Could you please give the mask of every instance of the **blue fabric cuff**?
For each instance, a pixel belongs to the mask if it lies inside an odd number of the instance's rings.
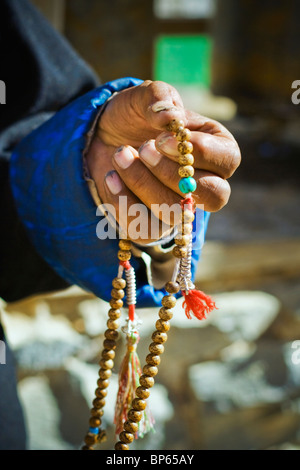
[[[53,117],[22,140],[15,149],[11,159],[10,170],[11,184],[19,215],[29,234],[30,238],[38,252],[61,277],[71,284],[75,284],[105,300],[110,301],[111,283],[118,271],[118,239],[98,240],[95,230],[100,218],[96,214],[96,208],[83,174],[83,166],[82,153],[86,143],[86,136],[101,106],[116,92],[143,83],[138,79],[128,77],[109,82],[77,99],[58,112]],[[159,305],[164,292],[147,285],[142,285],[137,281],[138,307]],[[197,241],[194,245],[192,266],[193,274],[202,248],[198,241],[203,240],[209,214],[204,213],[198,218],[202,221],[197,228]],[[140,266],[141,260],[134,258],[131,263],[136,269]]]

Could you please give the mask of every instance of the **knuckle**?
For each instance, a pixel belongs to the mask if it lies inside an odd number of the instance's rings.
[[[209,134],[196,134],[194,137],[194,143],[198,153],[206,162],[215,167],[216,173],[226,179],[230,178],[241,163],[241,153],[238,145],[235,140],[222,139],[222,142],[215,140],[215,137]]]
[[[204,202],[204,206],[206,211],[213,212],[217,212],[223,208],[228,202],[231,192],[230,185],[226,180],[216,176],[207,176],[200,179],[200,183],[198,186],[199,189],[196,195],[197,199],[202,203]]]
[[[229,185],[227,181],[220,178],[215,178],[215,181],[213,185],[211,193],[212,197],[212,203],[213,211],[216,212],[222,209],[228,202],[230,196],[231,190]]]
[[[150,91],[152,87],[153,89],[153,83],[155,83],[151,80],[148,79],[144,81],[140,86],[142,88],[146,88],[148,91],[150,88]]]
[[[232,148],[231,153],[230,151],[226,160],[226,165],[224,169],[224,178],[226,179],[231,177],[239,166],[241,162],[241,153],[239,148],[237,144],[235,144]]]

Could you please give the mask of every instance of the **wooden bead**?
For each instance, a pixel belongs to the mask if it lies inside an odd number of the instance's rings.
[[[102,409],[100,409],[92,408],[90,414],[91,412],[91,416],[96,417],[99,419],[103,416],[104,412]]]
[[[195,172],[193,166],[187,165],[183,166],[180,166],[178,169],[178,175],[182,178],[188,177],[192,177],[193,176]]]
[[[185,209],[182,213],[182,220],[184,224],[190,223],[194,221],[195,215],[194,217],[194,212],[188,209]]]
[[[155,342],[154,342],[149,345],[149,349],[150,353],[155,354],[162,354],[164,352],[164,348],[163,344]]]
[[[109,329],[116,330],[119,328],[119,321],[117,320],[108,319],[107,324],[107,326]]]
[[[191,139],[191,135],[192,135],[190,130],[186,128],[182,128],[184,129],[178,129],[176,137],[177,140],[181,142],[185,141],[189,141]]]
[[[116,289],[124,289],[126,286],[126,281],[125,279],[116,277],[117,278],[114,278],[112,282],[112,286]]]
[[[91,419],[90,417],[89,424],[92,428],[93,427],[97,428],[98,427],[101,425],[101,420],[95,417],[92,417]]]
[[[143,373],[146,375],[150,377],[152,377],[156,376],[158,372],[158,368],[155,366],[153,366],[148,364],[143,367]]]
[[[106,384],[106,382],[109,382],[107,378],[99,378],[97,381],[98,389],[102,390],[106,392],[105,388],[107,387],[103,386],[103,383]],[[103,397],[105,396],[107,395],[103,395]],[[110,371],[111,373],[111,370]]]
[[[173,315],[173,314],[172,310],[170,310],[164,307],[162,307],[159,311],[159,316],[162,320],[166,321],[172,319]]]
[[[106,338],[103,343],[104,348],[109,349],[115,349],[116,347],[116,341],[113,339]],[[113,330],[108,329],[110,330],[106,330],[110,332]],[[116,333],[118,333],[117,331]]]
[[[124,250],[127,251],[131,249],[131,242],[130,240],[122,239],[120,240],[119,241],[119,246],[120,250]]]
[[[138,422],[141,420],[143,415],[141,411],[133,410],[135,409],[130,409],[128,413],[128,420],[132,421],[137,423]]]
[[[96,444],[97,440],[97,435],[87,434],[84,439],[85,444],[87,444],[87,446],[94,446],[92,445]]]
[[[150,392],[147,388],[140,386],[136,389],[136,396],[142,399],[146,399],[150,396]]]
[[[177,139],[177,135],[182,132],[184,131],[185,127],[183,126],[179,126],[176,131],[176,137]],[[181,140],[176,139],[179,141]]]
[[[145,388],[151,388],[154,384],[155,382],[153,377],[146,375],[141,375],[139,379],[140,385]]]
[[[125,432],[127,431],[122,431],[119,436],[120,441],[126,444],[129,443],[133,442],[134,438],[134,437],[132,433]]]
[[[145,410],[147,404],[145,400],[139,398],[135,398],[132,402],[132,407],[134,410],[141,411]]]
[[[118,309],[122,308],[123,304],[123,301],[120,299],[111,299],[109,303],[112,308],[114,309]]]
[[[111,297],[115,299],[122,299],[125,295],[125,293],[123,289],[117,289],[113,288],[111,291]]]
[[[130,433],[135,434],[138,430],[138,424],[134,422],[128,420],[126,421],[125,421],[123,426],[125,431],[129,432]]]
[[[179,155],[178,160],[179,165],[185,166],[186,165],[193,165],[194,163],[194,157],[191,153],[187,153],[189,154]]]
[[[181,235],[177,235],[174,240],[176,245],[181,246],[187,246],[189,244],[191,240],[191,236],[186,234],[185,235],[179,234]]]
[[[93,407],[97,409],[102,408],[105,404],[106,403],[105,399],[101,398],[95,398],[93,401]]]
[[[165,288],[166,291],[171,294],[180,292],[179,291],[180,289],[179,283],[170,281],[166,283]]]
[[[119,443],[118,441],[115,445],[115,450],[129,450],[129,446],[128,445],[124,443],[119,441]]]
[[[175,306],[176,304],[176,299],[173,295],[169,294],[170,295],[165,295],[162,299],[161,304],[162,302],[163,307],[167,308],[171,308]]]
[[[104,334],[107,339],[110,340],[115,340],[117,339],[119,335],[118,331],[110,329],[106,330]]]
[[[183,155],[188,154],[193,152],[193,144],[190,142],[186,141],[184,142],[180,142],[177,147],[178,152]]]
[[[99,383],[104,380],[106,380],[110,378],[112,374],[112,373],[111,369],[103,369],[101,368],[98,373],[100,378],[98,379]]]
[[[102,369],[112,369],[114,366],[114,361],[111,359],[101,359],[99,362],[100,365]]]
[[[118,253],[118,259],[121,261],[127,261],[131,259],[131,251],[125,250],[119,250]]]
[[[193,227],[192,223],[183,223],[178,226],[178,231],[183,235],[188,235],[192,234],[193,228]]]
[[[165,332],[169,331],[170,327],[170,323],[161,319],[159,319],[158,321],[157,319],[156,326],[155,324],[157,330],[161,332]]]
[[[99,378],[97,382],[98,388],[104,389],[108,387],[109,385],[109,380],[105,379],[106,380],[100,379]],[[95,406],[96,408],[98,407],[96,406]]]
[[[108,313],[109,318],[113,320],[115,320],[119,318],[120,318],[121,314],[121,310],[119,309],[113,309],[111,308]]]
[[[107,360],[110,359],[114,359],[115,355],[115,351],[111,349],[104,349],[101,354],[103,359]]]
[[[104,379],[98,379],[97,383],[98,387],[98,388],[103,389],[107,388],[109,385],[109,381],[108,379],[102,380]]]
[[[89,450],[93,450],[95,449],[91,446],[86,445],[82,447],[82,450],[86,450],[91,451]]]
[[[152,340],[157,343],[163,343],[167,341],[167,334],[163,332],[155,331],[152,335]]]
[[[98,388],[95,390],[95,394],[97,398],[101,398],[102,400],[106,395],[107,397],[107,390],[105,389]]]
[[[112,373],[111,369],[103,369],[101,368],[98,373],[100,378],[100,379],[104,380],[110,378],[112,374]]]
[[[173,119],[172,122],[171,120],[167,126],[167,129],[168,131],[176,133],[180,127],[184,127],[184,121],[182,120],[177,119]]]
[[[148,354],[146,358],[146,362],[151,365],[155,365],[155,366],[159,365],[161,360],[159,355],[152,354]]]
[[[176,246],[175,246],[172,251],[173,255],[177,258],[185,258],[187,256],[188,252],[186,247]]]

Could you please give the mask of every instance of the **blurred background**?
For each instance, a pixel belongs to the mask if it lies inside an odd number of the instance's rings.
[[[156,422],[156,432],[134,443],[132,449],[275,449],[300,450],[300,223],[299,217],[300,107],[292,102],[293,82],[300,79],[300,3],[295,0],[144,0],[34,0],[37,7],[97,72],[102,82],[125,76],[167,81],[179,90],[187,107],[223,122],[233,133],[241,148],[243,162],[231,180],[232,197],[221,213],[212,214],[196,281],[199,287],[213,295],[218,307],[206,322],[188,321],[179,307],[176,311],[150,402]],[[78,449],[87,429],[90,408],[97,378],[98,363],[108,305],[77,288],[73,287],[54,295],[28,299],[18,303],[1,305],[8,338],[15,352],[18,365],[19,392],[23,404],[29,431],[30,449]],[[116,362],[104,419],[109,438],[101,449],[112,449],[114,444],[113,413],[118,368],[122,355],[123,343],[120,339],[120,357]],[[140,345],[140,356],[143,363],[156,317],[156,308],[138,311],[143,321]]]

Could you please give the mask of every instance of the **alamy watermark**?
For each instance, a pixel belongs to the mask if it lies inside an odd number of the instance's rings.
[[[291,360],[294,365],[299,365],[300,363],[300,340],[296,340],[292,342],[291,348],[295,350],[292,354]]]
[[[0,340],[0,365],[2,364],[6,364],[6,346],[4,341]]]
[[[4,81],[0,80],[0,104],[6,104],[6,86]]]
[[[127,196],[120,196],[117,211],[114,205],[110,204],[103,204],[98,206],[96,216],[102,216],[96,228],[96,235],[101,240],[109,239],[128,238],[134,241],[149,240],[154,241],[160,239],[164,233],[170,234],[173,228],[182,222],[182,211],[181,205],[177,203],[170,205],[166,203],[151,205],[151,212],[144,204],[139,203],[128,205]],[[195,208],[199,209],[193,225],[192,238],[193,247],[202,247],[204,240],[204,230],[200,230],[204,225],[204,206],[197,204]]]
[[[300,102],[300,80],[294,80],[291,87],[291,88],[296,90],[291,94],[291,100],[293,104],[298,105]]]

